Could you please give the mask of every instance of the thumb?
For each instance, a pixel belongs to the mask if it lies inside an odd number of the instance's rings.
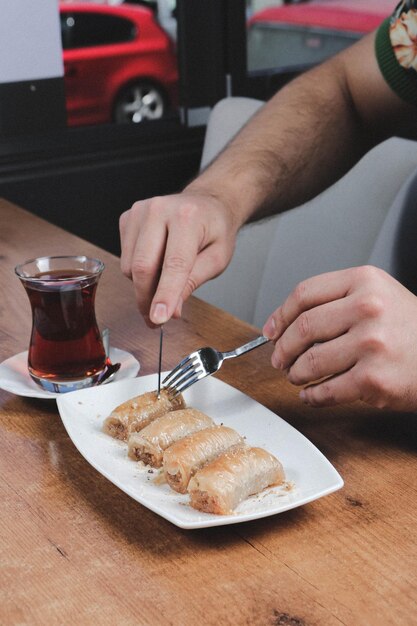
[[[216,245],[211,245],[200,252],[196,258],[194,265],[189,275],[182,293],[182,301],[187,300],[192,293],[199,287],[206,282],[220,275],[226,268],[229,264],[232,254],[224,251],[224,246]]]

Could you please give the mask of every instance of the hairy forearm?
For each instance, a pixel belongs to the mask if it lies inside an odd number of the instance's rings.
[[[374,34],[370,34],[320,66],[304,74],[284,87],[266,104],[257,113],[229,144],[220,155],[189,187],[195,191],[214,195],[229,208],[237,228],[248,220],[283,211],[301,204],[322,191],[344,174],[368,149],[390,136],[396,135],[417,139],[417,127],[414,105],[405,103],[387,85],[380,72],[374,51]]]
[[[323,66],[297,79],[279,91],[254,117],[229,145],[216,161],[190,185],[194,188],[213,188],[216,194],[222,194],[233,210],[239,223],[243,223],[249,219],[287,210],[302,203],[327,187],[351,167],[372,143],[371,137],[363,134],[362,123],[352,104],[348,90],[332,67]]]

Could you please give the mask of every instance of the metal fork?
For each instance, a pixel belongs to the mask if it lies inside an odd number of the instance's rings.
[[[231,351],[225,352],[221,352],[210,347],[204,347],[192,353],[183,359],[165,378],[162,383],[163,387],[175,395],[179,394],[201,379],[218,371],[225,359],[237,357],[250,351],[266,343],[270,340],[264,336],[261,336]]]

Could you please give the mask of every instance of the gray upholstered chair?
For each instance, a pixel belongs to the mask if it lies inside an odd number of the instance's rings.
[[[196,295],[220,307],[261,328],[269,313],[277,307],[300,280],[323,272],[370,263],[382,267],[417,292],[417,255],[416,251],[417,219],[416,195],[417,191],[417,142],[393,138],[374,148],[341,179],[320,195],[303,205],[281,215],[244,226],[239,233],[235,254],[229,266],[223,274],[198,289]],[[221,101],[214,107],[208,125],[201,166],[206,166],[263,103],[246,98],[230,98]]]

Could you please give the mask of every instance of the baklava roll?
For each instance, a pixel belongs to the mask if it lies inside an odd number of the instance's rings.
[[[171,412],[155,420],[140,432],[130,434],[128,441],[128,454],[130,458],[140,461],[157,468],[162,466],[163,454],[165,449],[175,442],[188,435],[213,425],[214,423],[212,419],[203,413],[193,408],[186,408]]]
[[[220,425],[210,428],[206,428],[188,436],[176,442],[166,449],[163,456],[163,465],[165,477],[171,488],[180,493],[186,493],[188,484],[192,476],[202,467],[233,446],[244,445],[244,438],[232,428]]]
[[[139,431],[150,424],[154,420],[171,411],[184,408],[186,406],[182,395],[180,394],[174,397],[162,388],[159,398],[156,390],[144,393],[133,398],[116,407],[109,416],[105,420],[103,426],[103,431],[107,434],[115,438],[126,441],[130,433]]]
[[[281,484],[285,478],[281,463],[271,454],[264,449],[253,447],[242,447],[223,454],[197,472],[190,480],[188,488],[191,499],[190,503],[192,507],[204,512],[224,515],[231,514],[236,507],[250,495],[258,493],[269,486]]]

